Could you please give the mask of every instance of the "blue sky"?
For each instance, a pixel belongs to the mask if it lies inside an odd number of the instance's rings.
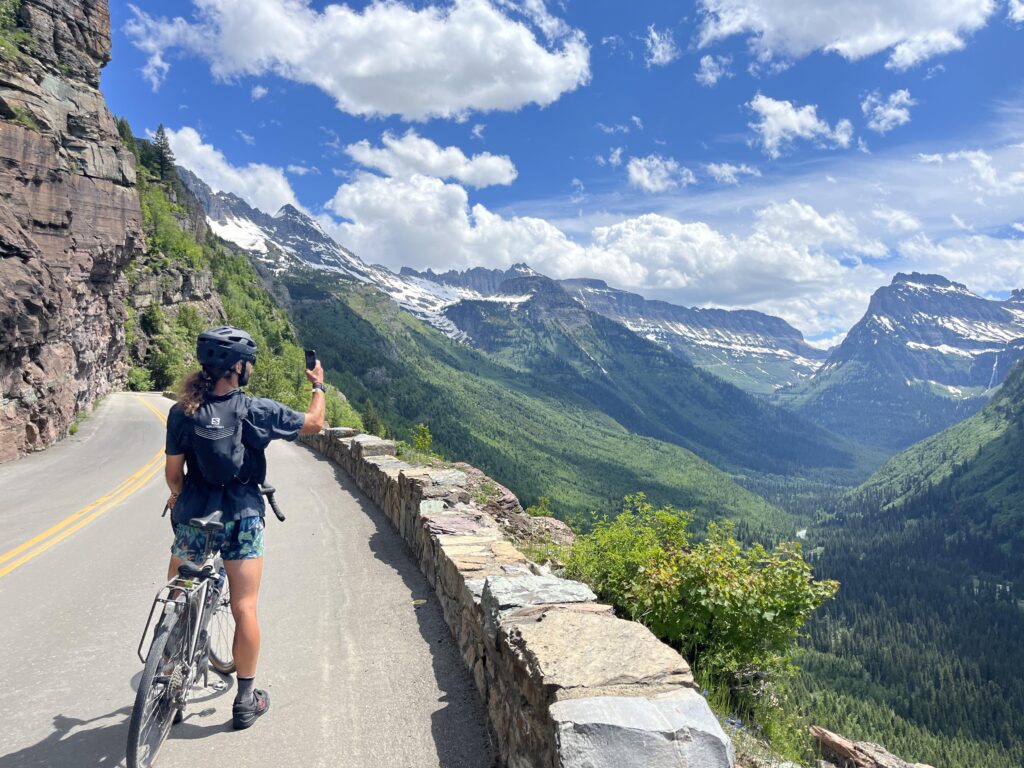
[[[266,211],[291,201],[313,214],[342,243],[372,263],[442,269],[527,263],[554,277],[592,276],[643,294],[684,304],[755,308],[783,316],[823,345],[835,340],[863,313],[869,294],[899,271],[936,271],[995,298],[1024,283],[1024,4],[1017,0],[699,0],[695,3],[611,0],[476,0],[342,4],[296,0],[207,0],[173,3],[110,3],[115,48],[101,83],[111,108],[142,133],[164,123],[171,131],[177,156],[215,187],[238,193]]]

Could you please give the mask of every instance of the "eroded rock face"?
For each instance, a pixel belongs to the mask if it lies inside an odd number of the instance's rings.
[[[123,361],[126,282],[122,270],[144,248],[133,156],[121,146],[113,118],[98,88],[100,68],[109,60],[110,32],[106,0],[22,0],[18,24],[33,35],[33,52],[0,60],[0,274],[0,462],[46,446],[63,436],[78,410],[88,408],[97,397],[122,383],[127,370]]]

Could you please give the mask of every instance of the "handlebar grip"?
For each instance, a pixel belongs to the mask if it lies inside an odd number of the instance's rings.
[[[273,493],[271,493],[266,496],[271,507],[279,521],[284,522],[285,520],[285,515],[281,511],[278,506]]]
[[[273,486],[267,485],[258,485],[261,494],[265,495],[275,515],[279,521],[284,522],[286,518],[278,506],[274,495],[276,490]]]

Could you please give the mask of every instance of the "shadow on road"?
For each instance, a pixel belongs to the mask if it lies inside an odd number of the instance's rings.
[[[85,720],[60,714],[53,717],[53,732],[36,744],[1,757],[0,764],[5,768],[60,768],[64,766],[78,768],[106,768],[123,764],[126,747],[128,720],[132,711],[130,704],[109,714]]]
[[[485,768],[496,764],[486,720],[486,705],[482,702],[443,616],[441,605],[432,587],[420,571],[405,543],[385,515],[356,485],[347,473],[324,456],[306,447],[315,459],[330,466],[339,485],[352,495],[360,508],[374,524],[375,529],[369,540],[371,550],[377,559],[395,570],[414,597],[427,600],[415,610],[421,636],[430,647],[434,677],[444,695],[438,702],[444,706],[433,713],[431,727],[440,768]]]
[[[53,716],[53,732],[36,744],[0,757],[0,768],[110,768],[124,765],[129,723],[133,706],[129,704],[113,712],[86,720],[61,714]],[[174,726],[168,737],[168,742],[180,739],[202,739],[219,732],[233,730],[230,717],[217,722],[205,720],[216,712],[212,704],[213,700],[230,693],[233,687],[233,676],[219,676],[226,685],[221,689],[207,688],[190,702],[184,721]],[[130,682],[134,691],[137,687],[137,675]]]

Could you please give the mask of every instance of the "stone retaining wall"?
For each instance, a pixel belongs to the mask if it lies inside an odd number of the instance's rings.
[[[512,545],[496,519],[482,509],[467,485],[468,475],[460,470],[410,465],[395,457],[395,443],[344,429],[330,429],[302,441],[344,468],[363,492],[383,511],[411,549],[441,603],[446,620],[488,711],[499,764],[503,768],[731,768],[734,764],[733,746],[694,684],[687,662],[640,624],[619,619],[583,584],[545,574]]]

